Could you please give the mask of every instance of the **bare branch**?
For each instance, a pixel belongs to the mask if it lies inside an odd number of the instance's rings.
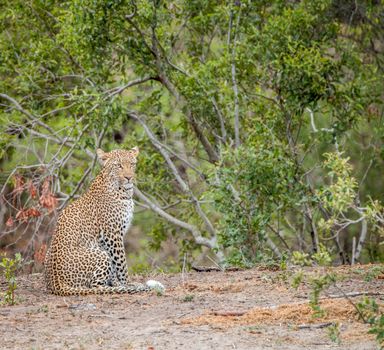
[[[188,103],[169,79],[165,71],[162,66],[161,55],[159,49],[161,50],[161,46],[158,41],[156,35],[155,31],[153,29],[152,34],[152,48],[151,50],[154,55],[156,59],[156,65],[158,72],[160,81],[163,85],[175,98],[177,102],[186,102],[187,111],[186,114],[189,122],[197,137],[203,146],[208,155],[210,163],[214,163],[218,162],[219,158],[217,153],[212,145],[208,139],[204,134],[200,126],[196,120],[191,109],[189,108]],[[165,60],[168,65],[188,76],[188,73],[174,65],[173,66],[166,56]],[[163,57],[165,55],[163,52]]]
[[[169,147],[163,143],[160,142],[154,135],[152,131],[151,131],[146,123],[134,113],[128,113],[128,116],[141,124],[152,142],[156,144],[156,148],[163,148],[181,161],[187,166],[189,167],[197,173],[202,179],[206,179],[203,173],[201,173],[199,169],[184,158],[178,154]]]
[[[36,136],[40,137],[44,139],[47,139],[57,144],[61,145],[65,145],[69,147],[73,147],[73,144],[79,142],[75,140],[68,137],[62,138],[58,136],[58,131],[56,131],[46,124],[39,119],[43,116],[39,117],[35,116],[27,110],[22,107],[15,99],[5,94],[0,93],[0,98],[3,98],[11,102],[17,110],[27,116],[28,119],[32,122],[32,126],[36,124],[47,130],[48,134],[42,133],[22,125],[14,124],[21,130],[25,130],[29,133]],[[85,152],[89,154],[89,150],[85,150]]]
[[[240,136],[239,105],[239,93],[236,75],[236,66],[235,62],[236,58],[236,50],[237,38],[239,26],[241,15],[241,5],[237,15],[235,33],[233,40],[231,55],[231,68],[232,86],[234,94],[234,106],[235,104],[234,113],[234,120],[235,142],[235,146],[237,149],[240,145]],[[232,24],[233,10],[231,13],[228,34],[228,47],[230,44],[231,34],[232,28]]]
[[[189,122],[197,137],[203,146],[207,154],[208,154],[209,160],[212,163],[217,163],[220,159],[216,151],[210,142],[204,134],[196,120],[191,110],[187,110],[187,115]]]
[[[265,232],[265,237],[267,245],[270,247],[273,252],[278,258],[282,258],[282,255],[279,249],[278,248],[270,238],[268,234],[266,233]]]
[[[367,233],[367,221],[364,216],[363,219],[361,221],[361,230],[359,239],[355,253],[355,260],[356,262],[359,258],[361,253],[366,239]]]
[[[215,98],[213,97],[212,96],[211,100],[217,115],[219,119],[221,130],[221,139],[223,143],[226,143],[227,135],[226,129],[225,126],[224,118],[218,106]]]
[[[266,225],[272,230],[270,231],[274,232],[277,236],[282,242],[287,249],[290,250],[290,249],[287,243],[279,230],[277,230],[272,226],[269,224]]]
[[[312,242],[313,252],[318,252],[319,246],[319,241],[317,229],[316,225],[314,222],[311,210],[308,204],[306,202],[304,205],[305,211],[305,215],[308,221],[311,226],[311,236]]]
[[[196,243],[207,247],[214,250],[215,252],[218,248],[216,237],[213,237],[210,239],[203,237],[201,233],[197,227],[176,218],[166,212],[154,203],[147,197],[137,188],[135,188],[135,193],[137,197],[147,205],[153,211],[171,223],[187,230],[191,233],[194,238]],[[223,256],[219,250],[216,254],[221,261]]]
[[[69,196],[68,196],[60,207],[61,208],[63,208],[66,204],[69,201],[73,198],[84,183],[86,179],[94,168],[96,164],[97,159],[97,155],[94,151],[93,156],[92,162],[91,164],[84,173],[82,177],[77,184]],[[96,149],[99,148],[104,137],[106,132],[106,128],[103,128],[99,136],[96,141]]]
[[[152,132],[142,119],[138,117],[135,113],[129,111],[128,116],[137,121],[141,124],[150,140],[154,146],[160,153],[166,161],[181,188],[185,193],[189,195],[198,213],[203,220],[205,224],[208,231],[214,236],[217,234],[212,224],[202,209],[199,202],[191,190],[188,184],[184,181],[166,149],[163,146],[156,138]]]
[[[123,92],[125,90],[130,87],[144,83],[150,80],[156,80],[156,78],[148,76],[149,77],[147,77],[136,79],[125,84],[116,88],[112,89],[106,98],[108,99]]]
[[[134,1],[132,0],[131,1],[131,3],[133,7],[134,8],[132,13],[128,15],[125,16],[125,19],[131,19],[135,16],[137,11],[137,7]]]
[[[0,94],[0,98],[6,99],[7,100],[13,104],[17,110],[27,116],[28,119],[40,126],[44,128],[52,134],[54,134],[55,133],[53,129],[44,123],[42,122],[36,117],[28,111],[23,108],[22,107],[15,99],[5,94],[1,93]]]
[[[309,108],[307,108],[305,109],[309,112],[310,116],[311,125],[313,132],[317,133],[318,132],[318,128],[317,130],[314,120],[314,115],[313,111]]]
[[[78,103],[77,101],[69,105],[59,108],[52,110],[41,115],[41,117],[46,117],[46,116],[55,114],[60,112],[71,108],[77,104]]]
[[[353,236],[352,243],[352,254],[351,265],[353,266],[355,263],[356,259],[355,255],[356,249],[356,238],[357,237]]]
[[[128,16],[127,18],[126,16],[127,21],[132,25],[139,34],[140,35],[145,46],[151,54],[155,57],[157,56],[146,40],[145,35],[137,25],[133,20],[132,22],[132,18]]]

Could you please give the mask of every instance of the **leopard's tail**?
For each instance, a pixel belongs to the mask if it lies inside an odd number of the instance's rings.
[[[63,296],[79,295],[104,294],[133,294],[143,292],[147,292],[153,290],[159,290],[164,291],[164,287],[161,283],[157,282],[158,286],[154,286],[151,284],[146,285],[139,283],[130,283],[125,285],[119,286],[100,286],[88,288],[84,287],[78,287],[62,286],[51,291],[52,294]]]

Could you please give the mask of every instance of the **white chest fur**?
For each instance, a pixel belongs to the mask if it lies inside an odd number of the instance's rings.
[[[128,199],[130,200],[123,200],[121,204],[122,216],[122,220],[121,225],[124,236],[126,234],[131,224],[133,216],[134,208],[134,203],[132,199]]]

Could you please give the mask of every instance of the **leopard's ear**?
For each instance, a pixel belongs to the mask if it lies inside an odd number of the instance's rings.
[[[139,148],[136,146],[132,148],[131,151],[134,156],[137,157],[139,153]]]
[[[96,154],[97,152],[98,159],[100,164],[103,165],[104,165],[105,162],[108,158],[108,154],[101,149],[97,149]]]

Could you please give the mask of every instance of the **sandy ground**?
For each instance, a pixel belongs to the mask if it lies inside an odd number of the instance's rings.
[[[358,350],[378,349],[374,337],[367,333],[368,327],[358,320],[354,308],[347,300],[335,297],[341,291],[334,288],[324,293],[322,305],[327,314],[322,318],[314,318],[308,304],[310,288],[303,284],[297,291],[289,286],[296,269],[287,271],[272,271],[260,268],[243,271],[221,272],[193,272],[182,274],[151,276],[145,279],[157,279],[168,287],[164,295],[158,295],[154,292],[144,294],[73,297],[57,297],[46,293],[41,274],[27,275],[18,277],[19,288],[17,294],[20,301],[14,306],[0,306],[0,349],[9,349],[202,349],[333,349]],[[342,280],[336,285],[347,293],[355,292],[384,293],[384,275],[375,276],[369,282],[365,281],[373,265],[353,268],[342,267],[333,269]],[[328,324],[337,324],[340,330],[339,343],[330,340]],[[5,290],[5,282],[0,279],[0,290]],[[351,297],[352,302],[358,302],[362,296]],[[383,303],[384,296],[375,296],[379,303]],[[306,269],[307,273],[318,273],[317,269]],[[144,277],[136,276],[132,280],[144,281]]]

